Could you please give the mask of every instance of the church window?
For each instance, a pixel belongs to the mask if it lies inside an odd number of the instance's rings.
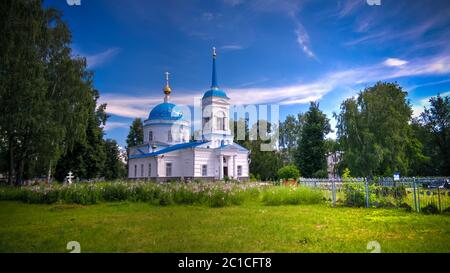
[[[153,132],[151,131],[149,131],[149,141],[153,141]]]
[[[226,118],[224,113],[222,112],[218,112],[216,115],[216,129],[219,130],[226,130]]]
[[[144,164],[141,164],[141,177],[145,176],[144,175]]]
[[[151,163],[149,163],[148,166],[148,177],[151,177]]]
[[[239,165],[237,167],[237,174],[238,176],[242,176],[242,167],[243,166]]]
[[[137,177],[137,165],[134,165],[134,177]]]
[[[172,163],[166,163],[166,177],[171,177],[172,175]]]
[[[202,165],[202,176],[207,176],[207,165]]]
[[[172,142],[173,141],[172,137],[172,133],[170,129],[168,132],[168,142]]]

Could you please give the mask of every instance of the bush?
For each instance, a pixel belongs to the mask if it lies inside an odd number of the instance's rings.
[[[344,204],[347,206],[356,207],[361,207],[365,206],[365,186],[363,183],[355,182],[345,182],[343,185],[344,192],[345,198]]]
[[[287,165],[289,166],[285,166],[279,169],[277,173],[279,179],[293,179],[297,180],[300,176],[300,172],[298,168],[294,165]]]
[[[282,187],[273,187],[266,189],[263,193],[262,197],[262,201],[267,205],[284,205],[313,204],[317,204],[323,201],[323,196],[322,192],[318,189],[314,189],[305,187]]]
[[[436,204],[434,203],[429,203],[428,205],[421,209],[421,211],[425,214],[439,214],[439,210]]]

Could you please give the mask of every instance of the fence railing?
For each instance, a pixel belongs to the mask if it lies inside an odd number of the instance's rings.
[[[422,177],[418,178],[412,177],[405,177],[395,180],[392,178],[380,177],[372,179],[362,178],[340,179],[330,179],[300,178],[298,183],[302,186],[317,188],[323,190],[325,198],[331,202],[333,206],[341,204],[352,206],[369,207],[402,207],[420,212],[422,210],[432,213],[445,211],[450,212],[450,177]]]

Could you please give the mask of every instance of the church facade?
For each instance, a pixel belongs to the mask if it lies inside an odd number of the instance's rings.
[[[205,92],[202,98],[202,140],[190,141],[191,135],[191,126],[190,121],[185,119],[181,110],[174,104],[170,102],[171,89],[169,83],[168,73],[166,71],[166,84],[163,90],[164,94],[164,102],[155,106],[150,112],[148,119],[144,121],[144,141],[142,145],[129,148],[128,179],[146,179],[161,182],[172,180],[190,180],[194,179],[211,180],[221,180],[227,177],[241,181],[249,179],[249,151],[243,147],[233,142],[233,135],[229,127],[230,100],[225,91],[220,89],[217,82],[216,67],[216,52],[213,48],[212,84],[210,89]]]

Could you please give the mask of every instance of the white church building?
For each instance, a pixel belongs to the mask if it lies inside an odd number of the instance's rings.
[[[218,87],[216,72],[216,52],[213,48],[212,84],[210,89],[205,92],[202,98],[202,140],[190,141],[191,135],[191,126],[190,121],[185,119],[181,110],[174,104],[170,102],[171,89],[169,83],[168,73],[166,71],[166,85],[163,90],[165,95],[163,103],[157,105],[151,110],[148,119],[144,121],[144,144],[129,148],[128,179],[146,179],[160,182],[172,180],[191,180],[195,179],[208,180],[221,180],[226,177],[239,180],[249,180],[249,151],[243,147],[233,142],[233,136],[229,126],[230,104],[230,99],[225,92]]]

